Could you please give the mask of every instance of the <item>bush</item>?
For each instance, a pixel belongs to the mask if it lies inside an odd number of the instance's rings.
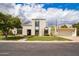
[[[8,34],[11,35],[13,35],[12,31],[10,30]]]
[[[18,40],[24,38],[24,36],[10,36],[6,39],[9,40]]]
[[[77,36],[79,36],[79,29],[77,29]]]
[[[0,30],[0,35],[2,35],[3,34]]]

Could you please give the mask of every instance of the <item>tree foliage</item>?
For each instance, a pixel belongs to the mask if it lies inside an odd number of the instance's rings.
[[[64,25],[62,26],[60,27],[62,28],[69,28],[65,25]]]
[[[13,15],[5,14],[0,12],[0,30],[2,31],[6,38],[7,40],[7,36],[10,30],[10,29],[22,27],[21,26],[20,18],[12,16]]]
[[[75,24],[71,25],[75,28],[79,29],[79,23],[77,23]]]
[[[78,23],[71,25],[75,28],[77,28],[77,34],[79,37],[79,23]]]

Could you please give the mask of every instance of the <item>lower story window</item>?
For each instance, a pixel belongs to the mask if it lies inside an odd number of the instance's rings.
[[[35,35],[39,35],[39,30],[35,30]]]
[[[17,29],[17,34],[22,34],[22,29]]]

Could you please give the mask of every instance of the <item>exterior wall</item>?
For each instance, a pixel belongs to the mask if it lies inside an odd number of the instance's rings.
[[[57,28],[59,29],[55,29],[55,35],[64,36],[76,36],[76,28]]]
[[[28,29],[32,29],[32,26],[23,26],[22,33],[23,35],[27,35],[27,31]],[[31,33],[32,35],[32,30]]]
[[[35,20],[32,20],[32,35],[35,35]]]
[[[73,36],[77,36],[77,28],[75,28],[75,30],[72,35]]]
[[[51,35],[51,31],[52,33],[51,28],[52,27],[49,27],[48,30],[48,34]]]
[[[46,26],[46,20],[40,20],[40,27],[39,32],[39,36],[43,36],[44,34],[44,30]]]

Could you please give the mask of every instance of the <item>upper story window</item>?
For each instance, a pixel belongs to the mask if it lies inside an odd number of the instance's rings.
[[[39,20],[35,20],[35,26],[39,27]]]

